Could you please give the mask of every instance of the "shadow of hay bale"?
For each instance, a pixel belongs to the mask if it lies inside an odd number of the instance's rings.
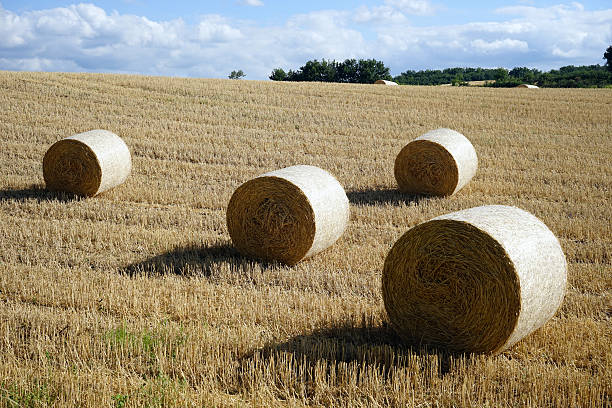
[[[51,191],[39,186],[32,186],[32,187],[21,189],[13,189],[9,188],[0,190],[0,201],[7,200],[23,202],[31,200],[35,200],[39,202],[57,201],[62,202],[78,201],[83,199],[83,197],[70,193]]]
[[[316,364],[327,363],[328,370],[336,368],[342,363],[376,367],[387,375],[391,375],[393,368],[405,368],[430,373],[440,378],[452,371],[453,361],[470,359],[470,355],[456,353],[430,346],[415,343],[411,344],[404,342],[386,323],[379,327],[350,327],[346,326],[320,329],[309,334],[296,336],[285,342],[267,345],[260,349],[253,350],[240,358],[240,365],[243,373],[245,367],[254,364],[259,366],[262,361],[291,361],[295,365],[307,365],[297,372],[312,373]]]
[[[347,196],[351,204],[360,205],[374,205],[387,204],[396,205],[413,203],[417,204],[421,201],[430,197],[422,195],[414,195],[403,193],[398,189],[383,189],[379,190],[371,189],[366,189],[364,190],[347,191]]]
[[[245,257],[238,252],[234,246],[228,243],[201,246],[195,245],[180,247],[140,262],[134,263],[120,269],[119,273],[131,276],[139,275],[158,276],[172,274],[182,276],[198,276],[209,277],[224,269],[236,272],[244,272],[252,270],[256,265],[263,269],[273,264],[263,263],[253,259]]]

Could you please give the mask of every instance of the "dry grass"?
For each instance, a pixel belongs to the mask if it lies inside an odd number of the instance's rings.
[[[543,89],[533,94],[514,89],[373,86],[154,78],[123,76],[0,72],[0,214],[0,406],[294,406],[298,405],[373,406],[562,406],[599,407],[612,405],[612,273],[612,170],[612,93],[608,90]],[[498,356],[463,356],[401,344],[387,327],[380,291],[381,269],[389,246],[412,225],[445,213],[486,204],[515,205],[536,215],[558,236],[568,260],[568,292],[559,313],[541,329]],[[346,189],[351,203],[351,222],[341,240],[324,252],[292,268],[243,259],[230,247],[224,213],[231,194],[243,182],[264,172],[296,164],[311,164],[330,171]],[[46,149],[59,138],[95,128],[109,129],[123,138],[133,153],[133,173],[126,183],[91,200],[44,192],[41,161]],[[392,165],[399,150],[410,140],[438,126],[453,128],[470,138],[479,156],[479,171],[461,192],[449,198],[409,197],[396,192]]]

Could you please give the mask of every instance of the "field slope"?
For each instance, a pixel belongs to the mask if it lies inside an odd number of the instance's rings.
[[[612,405],[612,91],[591,89],[500,89],[453,87],[402,87],[161,78],[131,76],[0,72],[0,406],[331,406],[495,406],[554,406],[599,407]],[[512,204],[535,214],[558,236],[569,263],[569,285],[562,307],[547,325],[499,356],[463,356],[402,344],[388,328],[380,294],[381,267],[389,247],[411,226],[443,213],[485,204]],[[260,173],[295,164],[312,164],[332,172],[346,189],[351,203],[351,225],[335,246],[292,268],[242,258],[232,247],[225,224],[225,208],[235,187]],[[133,173],[124,185],[89,200],[45,192],[42,176],[42,158],[47,148],[61,137],[96,128],[112,130],[124,139],[133,153]],[[462,131],[473,143],[481,160],[479,170],[470,184],[452,198],[405,197],[396,191],[392,168],[396,154],[411,139],[439,126]]]

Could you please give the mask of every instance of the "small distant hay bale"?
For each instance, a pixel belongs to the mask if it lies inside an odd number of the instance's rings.
[[[119,185],[125,181],[131,172],[131,156],[128,147],[120,137],[107,130],[92,130],[59,140],[48,149],[43,159],[43,174],[47,189],[55,191],[62,191],[85,196],[94,196]]]
[[[520,84],[522,85],[518,85],[517,88],[523,88],[536,89],[540,88],[538,86],[529,84]]]
[[[431,344],[462,352],[499,353],[540,327],[552,317],[560,306],[564,296],[567,277],[566,260],[557,238],[538,218],[523,210],[508,206],[492,205],[473,208],[441,216],[416,226],[404,234],[394,245],[386,257],[382,278],[382,292],[385,307],[392,325],[401,337],[411,342]]]
[[[239,186],[232,196],[227,209],[227,224],[232,241],[239,251],[249,256],[268,261],[278,261],[289,265],[293,265],[331,246],[343,234],[349,219],[349,203],[345,191],[337,180],[327,172],[315,166],[298,165],[266,173]]]
[[[400,190],[406,193],[436,195],[442,196],[454,194],[466,185],[475,174],[478,166],[478,160],[475,149],[469,140],[460,133],[450,129],[440,128],[426,133],[407,144],[396,157],[394,168],[394,173]]]
[[[398,84],[396,82],[387,80],[381,80],[383,79],[375,81],[375,84],[379,84],[391,86],[397,86]]]

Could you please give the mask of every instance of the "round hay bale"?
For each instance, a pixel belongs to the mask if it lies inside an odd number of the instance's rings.
[[[227,224],[232,241],[239,251],[251,257],[269,261],[279,261],[289,265],[293,265],[331,246],[343,234],[349,219],[349,202],[344,190],[338,181],[327,172],[317,167],[305,165],[298,165],[266,173],[239,186],[232,196],[227,209]]]
[[[450,129],[440,128],[426,133],[407,144],[396,157],[394,168],[394,172],[399,188],[403,192],[414,194],[445,195],[452,195],[465,186],[472,178],[476,172],[478,165],[478,161],[475,149],[468,139],[460,133]]]
[[[441,216],[416,226],[405,233],[394,245],[386,257],[382,278],[382,292],[385,307],[393,328],[407,341],[441,346],[452,350],[466,352],[499,353],[540,327],[552,317],[561,304],[564,296],[567,270],[566,260],[557,238],[538,218],[519,208],[497,205],[472,208]]]
[[[93,130],[64,138],[52,145],[47,151],[43,159],[43,174],[46,185],[49,190],[68,192],[85,196],[93,196],[119,185],[125,181],[131,172],[131,156],[128,147],[120,137],[109,131],[103,130]]]
[[[539,87],[535,85],[529,84],[521,84],[516,87],[518,88],[523,88],[534,89],[538,89]]]
[[[395,82],[394,81],[386,80],[378,79],[380,80],[375,81],[375,84],[380,84],[390,86],[397,86],[399,85]]]

